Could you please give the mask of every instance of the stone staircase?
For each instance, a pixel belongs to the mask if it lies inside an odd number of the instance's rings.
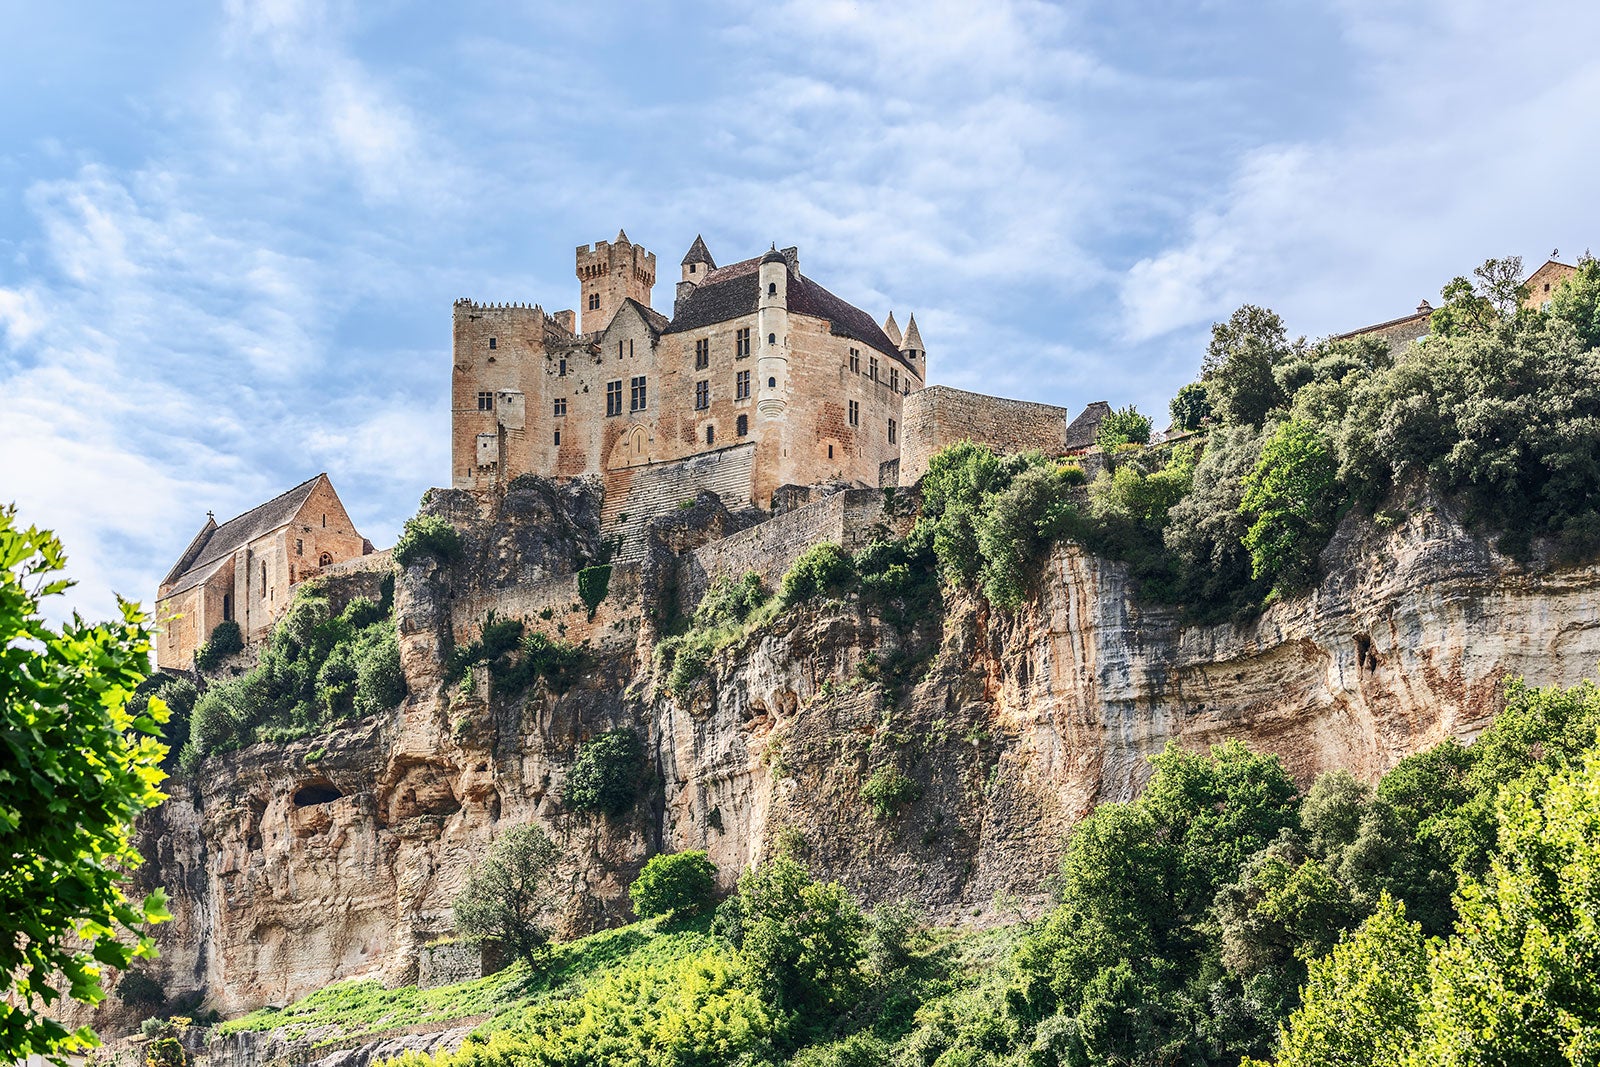
[[[612,562],[635,562],[643,558],[645,529],[652,518],[673,512],[704,489],[715,492],[730,510],[749,506],[755,446],[751,441],[691,457],[634,468],[626,493],[607,492],[601,515],[602,538],[620,543]]]

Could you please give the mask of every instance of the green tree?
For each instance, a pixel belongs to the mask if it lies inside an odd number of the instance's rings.
[[[1234,312],[1227,322],[1215,324],[1202,367],[1202,377],[1213,412],[1223,425],[1244,425],[1260,428],[1271,412],[1283,405],[1286,399],[1274,373],[1277,366],[1293,355],[1294,349],[1289,342],[1281,319],[1272,311],[1253,305],[1244,305]]]
[[[1600,262],[1586,254],[1580,261],[1576,272],[1559,286],[1552,295],[1547,306],[1549,315],[1571,326],[1584,350],[1600,348]]]
[[[645,758],[643,744],[637,733],[629,729],[617,729],[600,734],[579,747],[577,757],[568,775],[563,795],[564,801],[571,809],[620,816],[632,806],[640,790]]]
[[[1259,604],[1269,585],[1252,577],[1251,557],[1242,542],[1250,523],[1241,512],[1244,478],[1257,466],[1263,442],[1261,433],[1247,426],[1215,428],[1210,434],[1207,448],[1193,471],[1191,491],[1169,509],[1169,520],[1163,535],[1166,545],[1176,556],[1181,569],[1179,595],[1195,615],[1206,620],[1222,618],[1247,605]]]
[[[1432,955],[1429,988],[1418,1021],[1419,1038],[1407,1064],[1449,1067],[1600,1062],[1600,986],[1595,977],[1600,954],[1600,752],[1593,750],[1585,765],[1559,773],[1540,797],[1531,786],[1506,792],[1500,804],[1500,847],[1487,878],[1467,880],[1459,895],[1459,917],[1455,934]]]
[[[1529,291],[1522,283],[1522,259],[1518,256],[1488,259],[1473,271],[1476,282],[1458,275],[1441,290],[1443,305],[1430,315],[1430,332],[1443,337],[1457,336],[1468,333],[1489,331],[1516,316]]]
[[[120,600],[121,619],[92,625],[75,616],[57,630],[44,620],[40,603],[65,591],[71,583],[57,576],[66,565],[61,543],[46,530],[17,527],[14,508],[0,509],[0,1061],[15,1062],[36,1054],[60,1061],[99,1041],[87,1026],[72,1034],[45,1013],[62,994],[90,1005],[102,1000],[101,967],[127,968],[134,959],[155,956],[154,944],[139,928],[170,918],[161,890],[136,903],[123,892],[129,871],[142,861],[132,842],[132,822],[139,813],[160,803],[164,747],[158,741],[167,712],[159,697],[151,697],[139,715],[126,705],[148,671],[150,636],[137,605]]]
[[[457,929],[468,939],[489,941],[502,946],[537,970],[549,949],[550,933],[541,916],[551,902],[554,873],[559,857],[558,849],[540,827],[531,824],[515,827],[495,842],[482,864],[475,868],[453,905]]]
[[[1244,479],[1240,510],[1253,520],[1242,541],[1251,556],[1253,578],[1271,580],[1278,592],[1292,592],[1308,586],[1315,578],[1317,557],[1331,535],[1339,499],[1334,458],[1329,444],[1313,426],[1298,419],[1288,419],[1269,434],[1254,470]]]
[[[1213,415],[1206,385],[1203,381],[1195,381],[1181,387],[1169,406],[1169,413],[1173,424],[1178,430],[1193,431],[1199,430]]]
[[[1282,1033],[1277,1052],[1277,1067],[1397,1067],[1416,1023],[1427,958],[1420,927],[1406,920],[1404,906],[1385,897],[1353,936],[1337,945],[1327,957],[1311,962],[1302,1004],[1291,1016]]]
[[[1072,508],[1065,495],[1076,467],[1059,468],[1039,465],[1022,471],[1003,489],[989,495],[973,523],[979,557],[977,577],[987,599],[994,605],[1011,611],[1021,606],[1026,596],[1031,578],[1048,545],[1060,536],[1072,518]]]
[[[738,897],[742,919],[741,955],[752,978],[770,1003],[797,1015],[803,1023],[820,1020],[845,1008],[862,987],[865,921],[856,902],[839,882],[817,883],[803,864],[787,855],[777,855],[741,876]]]
[[[1149,418],[1139,413],[1133,405],[1110,411],[1101,421],[1097,430],[1096,445],[1109,452],[1129,444],[1149,444],[1152,426]]]
[[[709,909],[714,902],[716,869],[703,850],[688,850],[671,854],[657,854],[649,859],[629,888],[629,895],[635,914],[641,919],[663,915],[672,918],[681,918],[698,914]]]

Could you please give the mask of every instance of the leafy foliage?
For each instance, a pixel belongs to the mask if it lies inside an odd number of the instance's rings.
[[[541,631],[528,629],[522,620],[497,618],[492,610],[485,618],[477,640],[453,649],[446,663],[445,676],[447,681],[456,682],[475,664],[488,663],[493,693],[498,697],[514,699],[535,683],[545,681],[556,693],[565,692],[574,682],[586,659],[583,648],[553,638]]]
[[[1213,416],[1207,388],[1203,380],[1186,384],[1180,388],[1169,406],[1169,413],[1173,424],[1177,429],[1185,431],[1197,431]]]
[[[1330,447],[1313,426],[1301,420],[1291,419],[1280,424],[1268,434],[1254,469],[1244,480],[1240,511],[1253,520],[1243,537],[1243,547],[1250,552],[1253,579],[1272,581],[1277,592],[1295,592],[1310,585],[1316,576],[1316,558],[1332,533],[1334,515],[1339,502],[1334,461]]]
[[[608,593],[612,567],[607,563],[583,568],[577,574],[577,586],[580,599],[585,605],[591,618]]]
[[[358,597],[336,616],[325,593],[312,581],[297,586],[295,599],[269,636],[257,666],[239,677],[213,682],[195,701],[180,765],[191,777],[207,755],[240,747],[259,740],[283,740],[315,734],[346,718],[374,714],[397,706],[406,694],[390,598],[380,605]]]
[[[495,842],[484,862],[476,868],[453,904],[457,928],[465,937],[497,942],[535,970],[543,963],[551,934],[542,921],[542,913],[550,903],[554,869],[560,853],[539,826],[525,825],[515,827]]]
[[[1253,305],[1243,305],[1226,322],[1214,325],[1200,375],[1213,412],[1223,425],[1260,428],[1272,411],[1283,405],[1285,397],[1274,371],[1294,353],[1281,319],[1272,311]]]
[[[620,816],[630,808],[638,795],[644,764],[644,748],[638,734],[628,729],[615,729],[601,734],[579,747],[577,758],[567,778],[563,796],[564,803],[573,810]]]
[[[778,595],[779,604],[785,607],[840,591],[854,576],[851,558],[837,545],[831,542],[823,542],[809,548],[798,557],[782,578]]]
[[[1141,414],[1132,405],[1110,411],[1100,422],[1096,437],[1096,445],[1107,451],[1114,451],[1128,444],[1144,445],[1149,443],[1152,427],[1150,418]]]
[[[460,535],[447,520],[440,516],[420,515],[407,520],[392,552],[392,558],[397,566],[403,569],[426,558],[432,558],[447,565],[459,559],[464,551]]]
[[[897,816],[902,807],[917,800],[921,795],[921,786],[894,767],[886,765],[875,770],[864,785],[861,796],[869,803],[874,819],[889,820]]]
[[[782,1011],[794,1013],[803,1024],[842,1010],[861,989],[864,919],[855,901],[839,883],[817,883],[803,865],[788,855],[778,855],[747,871],[739,881],[738,897],[742,919],[741,956],[761,997]]]
[[[160,764],[166,750],[158,741],[167,712],[159,697],[150,698],[137,716],[127,704],[146,674],[152,639],[137,605],[121,600],[119,620],[93,625],[75,617],[57,630],[41,614],[42,601],[65,591],[71,583],[57,576],[66,565],[62,545],[49,531],[17,527],[14,508],[0,511],[0,816],[0,1058],[14,1063],[36,1054],[59,1062],[99,1042],[88,1026],[71,1033],[46,1013],[62,994],[92,1006],[103,998],[101,967],[127,968],[134,959],[155,956],[154,944],[141,928],[170,918],[159,890],[139,902],[128,900],[123,887],[129,871],[143,861],[133,844],[131,825],[136,815],[162,801]]]
[[[649,859],[629,888],[629,895],[635,914],[642,919],[655,917],[684,918],[709,910],[714,901],[716,869],[703,850],[689,850],[684,852],[657,854]]]
[[[244,644],[242,633],[238,623],[232,620],[225,620],[214,627],[208,640],[196,653],[196,666],[202,671],[212,671],[224,658],[243,650]]]

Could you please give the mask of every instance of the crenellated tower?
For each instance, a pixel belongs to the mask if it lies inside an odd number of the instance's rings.
[[[629,241],[624,230],[620,230],[614,242],[599,241],[592,246],[579,246],[576,250],[576,275],[580,282],[579,313],[582,333],[593,333],[605,328],[626,299],[633,299],[647,307],[651,306],[651,293],[656,277],[656,255]]]

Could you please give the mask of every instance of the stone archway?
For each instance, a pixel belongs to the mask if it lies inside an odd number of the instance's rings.
[[[624,429],[613,446],[608,464],[608,469],[618,469],[642,465],[650,462],[650,437],[644,426],[635,424]]]

